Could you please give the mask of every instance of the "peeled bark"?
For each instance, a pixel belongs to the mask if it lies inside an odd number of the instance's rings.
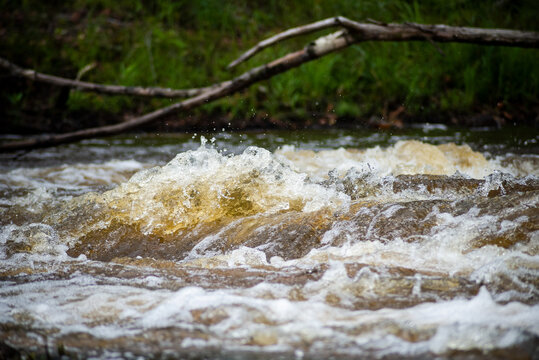
[[[232,68],[253,56],[258,52],[265,48],[287,39],[333,27],[342,27],[353,33],[356,41],[427,41],[472,43],[486,45],[496,45],[535,48],[539,47],[539,33],[502,29],[490,29],[467,27],[457,27],[445,25],[427,25],[414,23],[390,24],[374,21],[374,23],[359,23],[341,16],[337,16],[302,26],[290,29],[262,41],[247,51],[227,67]]]

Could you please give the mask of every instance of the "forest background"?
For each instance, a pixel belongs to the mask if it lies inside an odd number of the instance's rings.
[[[310,41],[331,30],[286,41],[264,51],[232,71],[226,69],[226,65],[259,41],[286,29],[340,14],[356,21],[410,22],[539,31],[539,2],[533,0],[493,1],[279,1],[275,0],[133,1],[129,0],[19,1],[0,0],[0,55],[21,66],[64,77],[106,84],[113,84],[188,88],[204,86],[230,78],[248,69],[302,48]],[[364,42],[257,84],[248,89],[185,113],[175,114],[145,128],[152,131],[170,131],[221,128],[288,128],[350,126],[398,127],[411,122],[437,122],[470,126],[539,125],[539,52],[535,49],[527,49],[454,43],[434,44],[427,42]],[[6,70],[0,70],[0,117],[4,133],[62,132],[114,123],[172,103],[170,99],[101,95],[62,88],[12,76]]]

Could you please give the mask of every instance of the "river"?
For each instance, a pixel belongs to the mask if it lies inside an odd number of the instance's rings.
[[[239,133],[220,131],[209,134],[143,134],[91,140],[42,150],[0,155],[0,349],[5,357],[142,358],[300,359],[403,358],[535,358],[539,357],[539,136],[534,128],[464,129],[428,124],[391,133],[363,130],[274,131]]]

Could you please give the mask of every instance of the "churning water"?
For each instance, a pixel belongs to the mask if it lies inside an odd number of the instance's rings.
[[[0,336],[3,348],[26,356],[42,354],[105,358],[167,357],[252,358],[373,358],[438,357],[531,358],[539,356],[539,160],[536,130],[516,131],[515,137],[501,131],[461,131],[429,126],[398,134],[350,131],[250,134],[219,133],[202,138],[182,135],[125,137],[2,156],[0,180]]]

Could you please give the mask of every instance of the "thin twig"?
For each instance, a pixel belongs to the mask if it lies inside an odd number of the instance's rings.
[[[377,25],[386,26],[389,24],[381,21],[379,21],[371,18],[367,18],[366,21]]]
[[[79,70],[75,79],[76,81],[80,81],[81,78],[88,72],[92,70],[97,67],[97,62],[93,62],[85,66],[80,70]]]
[[[432,38],[432,30],[426,29],[425,29],[417,24],[408,22],[404,22],[405,25],[410,26],[419,30],[425,32],[425,38],[442,56],[446,56],[446,55],[440,47]]]

